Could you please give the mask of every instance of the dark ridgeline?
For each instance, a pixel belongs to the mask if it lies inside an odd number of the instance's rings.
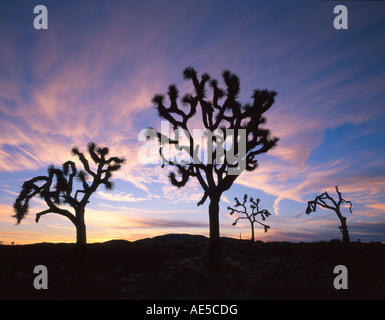
[[[190,177],[197,178],[204,192],[202,199],[198,202],[198,206],[204,204],[209,197],[210,253],[210,268],[217,271],[220,267],[219,201],[223,192],[229,189],[238,176],[243,170],[252,171],[257,168],[257,156],[268,151],[276,146],[279,139],[271,137],[268,129],[260,127],[266,123],[266,118],[262,115],[273,105],[277,92],[265,90],[254,90],[251,104],[242,105],[237,99],[240,92],[240,82],[239,77],[227,70],[222,73],[225,85],[225,89],[219,87],[217,80],[211,78],[209,74],[205,73],[199,78],[197,72],[192,67],[188,67],[183,72],[184,79],[191,81],[195,89],[193,94],[187,93],[179,100],[184,108],[180,108],[178,101],[179,93],[176,85],[170,85],[167,92],[170,102],[170,107],[165,106],[165,96],[161,94],[155,95],[152,101],[156,106],[160,117],[170,122],[174,129],[184,130],[189,136],[189,146],[182,146],[178,139],[174,140],[152,129],[148,129],[148,138],[158,138],[161,144],[159,152],[164,164],[175,166],[178,171],[169,173],[170,183],[179,188],[185,186]],[[221,128],[223,136],[211,135],[209,139],[213,146],[209,153],[213,162],[205,164],[198,160],[198,149],[192,135],[187,126],[189,121],[196,113],[200,105],[203,126],[212,133]],[[191,160],[189,163],[178,163],[165,158],[162,144],[174,145],[177,150],[183,150],[187,152]],[[232,130],[233,142],[229,151],[222,149],[221,162],[216,159],[217,149],[225,143],[228,128]],[[242,138],[239,129],[245,129],[246,150],[245,154],[241,154],[242,148],[238,141]],[[207,97],[207,83],[212,94],[210,98]],[[229,154],[233,155],[230,159]]]
[[[335,186],[336,191],[338,195],[338,200],[333,199],[326,191],[320,195],[316,196],[314,200],[309,202],[306,210],[306,214],[310,214],[311,212],[315,212],[317,205],[327,209],[333,210],[335,212],[341,223],[341,225],[339,228],[341,232],[343,237],[342,241],[346,244],[350,242],[349,234],[346,222],[347,218],[342,215],[341,210],[341,205],[345,203],[350,205],[349,209],[352,214],[352,202],[346,200],[342,198],[342,195],[337,186]]]
[[[247,193],[245,194],[242,203],[240,203],[237,197],[234,198],[235,202],[235,208],[229,206],[227,210],[230,210],[230,215],[237,213],[245,215],[246,216],[240,216],[234,221],[233,225],[235,226],[239,220],[246,219],[250,222],[252,235],[251,240],[252,245],[255,241],[254,223],[257,223],[263,226],[266,233],[270,227],[270,226],[263,223],[257,220],[256,219],[259,214],[264,222],[267,217],[272,214],[266,209],[259,210],[260,199],[258,197],[255,201],[251,196],[248,201],[250,202],[249,207],[251,210],[251,212],[248,212],[248,208],[246,207],[246,203],[248,199]],[[240,207],[243,209],[236,209],[234,209]]]
[[[29,210],[29,202],[33,197],[37,196],[43,199],[49,208],[36,214],[35,222],[38,222],[41,216],[50,213],[58,214],[67,217],[75,225],[77,237],[76,242],[78,247],[84,247],[86,243],[85,209],[91,196],[98,188],[102,183],[107,190],[113,190],[112,173],[120,169],[126,159],[115,157],[107,157],[110,149],[97,147],[95,143],[92,142],[88,144],[88,152],[96,166],[96,171],[92,170],[88,161],[84,154],[76,147],[72,149],[72,153],[77,156],[82,164],[84,169],[78,170],[74,162],[70,161],[65,162],[61,168],[56,168],[52,165],[48,167],[48,176],[38,176],[23,183],[22,189],[13,206],[18,224],[24,219]],[[74,178],[82,188],[75,190],[75,189]],[[74,214],[64,207],[69,205],[74,210]]]

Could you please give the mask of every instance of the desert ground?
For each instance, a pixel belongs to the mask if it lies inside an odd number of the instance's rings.
[[[271,242],[257,242],[250,246],[250,241],[227,238],[221,238],[222,270],[218,273],[210,273],[208,266],[208,249],[209,241],[205,236],[182,234],[170,234],[131,242],[123,240],[112,240],[107,242],[88,244],[86,252],[79,254],[73,243],[41,243],[29,245],[0,245],[0,300],[25,299],[106,299],[151,300],[231,300],[280,299],[385,299],[385,244],[352,242],[347,247],[337,240],[307,243]],[[335,265],[345,265],[348,271],[348,289],[334,289],[333,282],[336,276],[333,272]],[[34,280],[37,275],[32,272],[37,265],[45,265],[48,271],[48,289],[36,290],[33,285]]]

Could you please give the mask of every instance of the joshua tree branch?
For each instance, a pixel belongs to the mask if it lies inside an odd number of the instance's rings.
[[[75,225],[76,223],[76,219],[74,215],[67,210],[59,209],[50,209],[52,208],[45,210],[38,213],[36,213],[35,222],[38,223],[40,219],[41,216],[50,213],[55,213],[66,217],[71,220]]]
[[[237,221],[240,220],[246,219],[250,220],[249,217],[239,217],[234,221],[233,225],[236,225]]]
[[[84,154],[79,151],[76,147],[72,149],[72,152],[75,156],[76,154],[81,162],[82,162],[83,166],[87,173],[88,173],[94,177],[95,179],[96,175],[90,168],[89,163]]]
[[[81,202],[77,200],[78,193],[85,193],[85,191],[83,190],[76,190],[74,198],[77,202]]]
[[[351,214],[352,212],[352,206],[353,206],[351,201],[346,201],[346,200],[342,198],[342,195],[340,191],[339,190],[339,186],[337,186],[339,185],[335,186],[335,188],[339,198],[339,204],[338,202],[339,207],[342,203],[346,203],[350,205],[349,208]]]
[[[256,222],[264,227],[264,230],[266,233],[269,228],[270,230],[270,226],[263,223],[259,221],[255,220],[252,222]]]
[[[205,191],[204,194],[202,198],[197,204],[197,206],[203,205],[207,199],[208,195],[207,191],[206,193]]]

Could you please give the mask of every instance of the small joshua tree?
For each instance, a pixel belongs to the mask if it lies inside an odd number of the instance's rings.
[[[61,168],[56,168],[52,165],[48,167],[48,176],[38,176],[23,183],[22,189],[13,206],[15,212],[14,216],[17,220],[18,225],[27,214],[29,209],[29,201],[35,196],[40,196],[46,203],[49,208],[36,214],[35,222],[38,222],[41,216],[50,213],[55,213],[68,218],[76,226],[77,240],[76,244],[80,247],[84,247],[86,243],[85,207],[89,202],[90,197],[102,183],[108,191],[113,188],[113,182],[111,181],[112,173],[120,169],[125,160],[123,158],[113,157],[107,158],[109,151],[108,147],[100,148],[92,142],[88,144],[88,152],[96,166],[96,171],[92,170],[88,161],[84,154],[76,147],[72,149],[72,154],[78,157],[85,170],[78,170],[74,162],[70,161],[65,162]],[[75,191],[74,187],[76,180],[81,187]],[[68,205],[73,208],[73,213],[69,210]]]
[[[259,205],[260,199],[256,199],[256,202],[251,196],[249,199],[251,212],[249,213],[247,209],[246,204],[248,196],[245,194],[243,199],[243,203],[240,203],[237,197],[235,197],[235,203],[236,201],[235,207],[242,207],[242,209],[240,210],[234,208],[228,207],[228,210],[230,210],[230,215],[234,214],[234,212],[245,215],[247,216],[241,216],[237,218],[233,224],[235,226],[238,220],[244,219],[248,219],[250,223],[251,227],[252,235],[251,242],[253,243],[255,242],[254,231],[254,224],[257,223],[263,226],[265,233],[271,227],[255,219],[259,214],[264,222],[267,217],[271,215],[271,214],[267,209],[259,210]]]
[[[341,205],[344,203],[348,204],[349,206],[350,213],[352,213],[352,205],[351,201],[347,201],[343,199],[341,193],[338,188],[338,186],[334,186],[338,195],[338,200],[334,200],[326,191],[320,195],[316,196],[314,200],[309,202],[306,210],[306,214],[310,214],[311,212],[315,212],[317,205],[327,209],[334,210],[341,223],[341,225],[339,228],[342,234],[343,238],[343,243],[348,244],[350,241],[349,234],[346,222],[347,218],[341,214]]]

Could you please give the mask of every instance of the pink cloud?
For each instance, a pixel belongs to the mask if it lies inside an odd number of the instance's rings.
[[[380,211],[385,212],[385,203],[374,203],[372,204],[366,204],[367,207],[375,209]]]

